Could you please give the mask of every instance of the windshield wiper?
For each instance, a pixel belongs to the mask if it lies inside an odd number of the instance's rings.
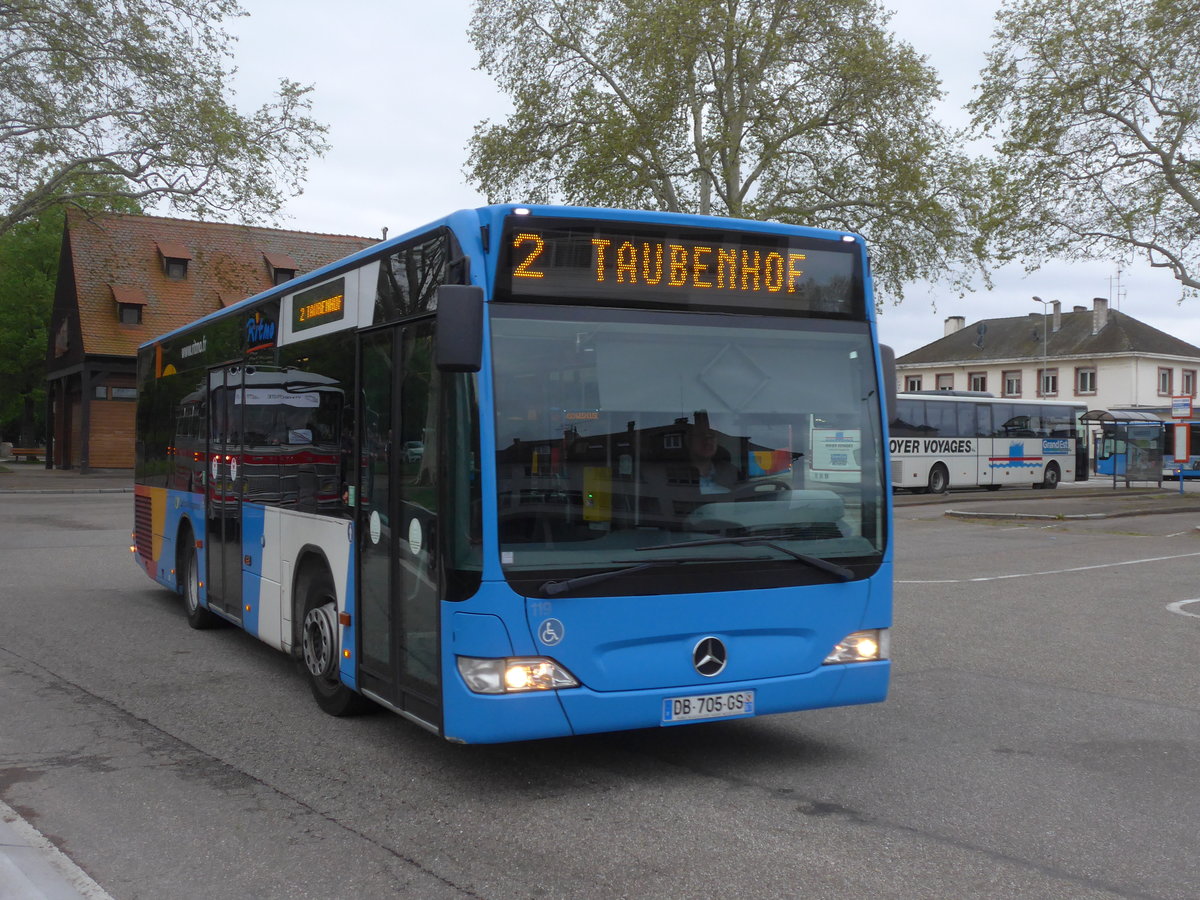
[[[783,553],[799,561],[846,581],[852,580],[855,576],[854,572],[848,568],[823,558],[798,552],[777,544],[773,540],[787,535],[766,534],[756,536],[724,537],[635,548],[639,551],[675,549],[726,544],[757,545],[765,546]]]
[[[604,581],[617,576],[659,567],[695,563],[746,561],[769,559],[769,557],[753,556],[736,556],[734,557],[689,557],[648,560],[644,562],[637,562],[630,560],[614,560],[620,563],[635,562],[632,565],[559,581],[550,580],[542,584],[539,589],[544,595],[553,596],[575,588]]]

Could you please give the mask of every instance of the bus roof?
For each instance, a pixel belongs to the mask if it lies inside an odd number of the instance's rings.
[[[936,402],[947,402],[952,401],[990,403],[1014,403],[1079,408],[1086,408],[1086,403],[1082,401],[1044,399],[1040,398],[997,397],[989,392],[972,392],[944,390],[940,391],[907,392],[897,392],[897,398],[910,399],[932,400]]]
[[[461,238],[480,235],[482,229],[492,228],[493,240],[499,240],[500,226],[507,217],[513,215],[669,224],[676,226],[791,235],[866,243],[861,235],[846,231],[836,231],[800,225],[674,212],[509,203],[460,210],[380,242],[348,256],[261,292],[142,343],[138,350],[144,350],[163,340],[188,332],[198,325],[234,316],[260,301],[296,292],[376,257],[383,256],[414,239],[440,228],[449,228]],[[483,246],[480,238],[476,248],[487,254],[492,248]],[[478,273],[472,272],[473,282]]]

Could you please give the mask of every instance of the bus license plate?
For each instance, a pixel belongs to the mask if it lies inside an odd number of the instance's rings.
[[[667,725],[706,719],[753,716],[755,695],[753,690],[714,694],[698,695],[668,698],[663,701],[662,725]]]

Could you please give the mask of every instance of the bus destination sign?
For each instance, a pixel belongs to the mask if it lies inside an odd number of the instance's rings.
[[[859,272],[860,254],[858,242],[633,224],[552,220],[513,216],[506,225],[500,277],[497,287],[497,299],[555,302],[663,306],[675,308],[752,308],[796,314],[862,315],[863,284]]]
[[[292,297],[292,331],[296,332],[343,319],[345,314],[345,290],[343,277],[296,294]]]

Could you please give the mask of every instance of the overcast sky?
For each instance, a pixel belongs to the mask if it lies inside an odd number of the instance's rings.
[[[241,0],[250,16],[235,23],[239,102],[247,110],[263,103],[281,76],[315,85],[314,116],[330,125],[331,152],[312,163],[305,193],[289,203],[283,227],[316,232],[379,236],[385,226],[393,236],[460,208],[482,205],[485,199],[467,186],[462,171],[473,126],[485,118],[501,119],[507,102],[475,68],[477,60],[466,34],[471,8],[469,0]],[[881,339],[903,354],[943,336],[946,316],[963,315],[969,325],[981,319],[1042,312],[1031,296],[1062,301],[1064,310],[1091,304],[1094,297],[1111,297],[1114,308],[1200,346],[1200,301],[1179,302],[1180,290],[1171,276],[1138,260],[1120,273],[1117,263],[1057,264],[1027,275],[1019,265],[997,272],[995,290],[959,296],[921,284],[910,285],[903,305],[886,307],[880,319]],[[966,124],[962,107],[970,98],[988,46],[998,0],[888,0],[894,32],[924,55],[939,73],[948,96],[941,110],[947,123]]]

